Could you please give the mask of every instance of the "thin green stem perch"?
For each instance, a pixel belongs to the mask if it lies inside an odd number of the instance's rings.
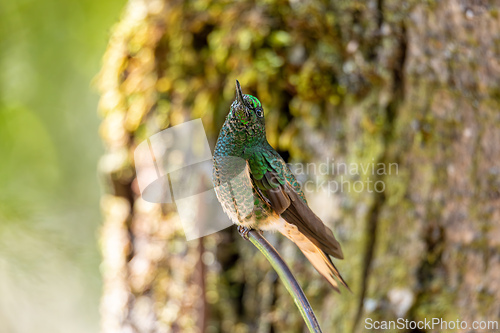
[[[302,289],[296,280],[289,268],[274,247],[256,230],[249,230],[246,236],[264,255],[271,264],[280,277],[286,288],[293,298],[295,303],[299,310],[308,328],[311,333],[320,333],[322,332],[316,317],[311,306],[308,301]]]

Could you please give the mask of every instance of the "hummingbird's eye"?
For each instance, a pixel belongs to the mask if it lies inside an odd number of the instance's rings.
[[[256,115],[261,118],[265,115],[264,114],[262,110],[261,109],[257,109],[259,110],[256,110]]]

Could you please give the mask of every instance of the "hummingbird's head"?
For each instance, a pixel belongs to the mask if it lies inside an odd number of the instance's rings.
[[[265,139],[265,125],[263,108],[259,100],[255,97],[251,95],[243,94],[238,80],[236,80],[236,100],[232,103],[229,117],[233,125],[239,130],[247,132],[247,135],[256,138],[261,137]]]

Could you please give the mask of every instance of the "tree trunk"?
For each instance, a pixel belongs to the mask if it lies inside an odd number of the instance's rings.
[[[436,318],[452,321],[500,320],[500,294],[500,102],[500,29],[499,6],[485,1],[337,1],[291,2],[269,1],[259,6],[244,2],[220,4],[201,1],[132,0],[112,34],[100,76],[102,124],[101,135],[108,149],[99,166],[107,187],[102,202],[104,221],[101,237],[103,256],[104,293],[102,302],[103,332],[304,332],[304,326],[295,305],[265,259],[232,228],[187,243],[174,205],[149,203],[140,198],[133,162],[134,148],[156,132],[201,117],[212,147],[234,96],[234,81],[238,77],[245,92],[259,97],[266,111],[268,140],[296,170],[313,210],[333,229],[343,247],[346,260],[335,262],[354,293],[335,294],[291,243],[273,234],[267,235],[287,260],[315,310],[324,332],[363,332],[366,322],[402,318],[415,321]],[[421,332],[441,332],[438,326]]]

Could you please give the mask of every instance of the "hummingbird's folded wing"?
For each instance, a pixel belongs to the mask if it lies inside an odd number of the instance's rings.
[[[329,255],[343,260],[343,254],[340,245],[334,236],[332,231],[316,216],[289,182],[279,182],[277,178],[278,176],[273,170],[269,170],[259,179],[252,178],[259,193],[271,207],[278,214],[286,221],[283,226],[279,231],[285,236],[294,242],[322,276],[324,276],[334,289],[338,291],[338,285],[333,277],[335,276],[344,286],[350,290],[348,286],[331,260]]]
[[[341,247],[332,232],[310,208],[295,190],[291,184],[287,181],[283,185],[278,182],[276,173],[272,171],[267,171],[259,182],[266,182],[275,186],[262,191],[264,196],[268,199],[269,203],[275,212],[282,216],[287,222],[297,226],[298,230],[311,240],[317,246],[329,255],[339,259],[343,259],[343,255]]]

